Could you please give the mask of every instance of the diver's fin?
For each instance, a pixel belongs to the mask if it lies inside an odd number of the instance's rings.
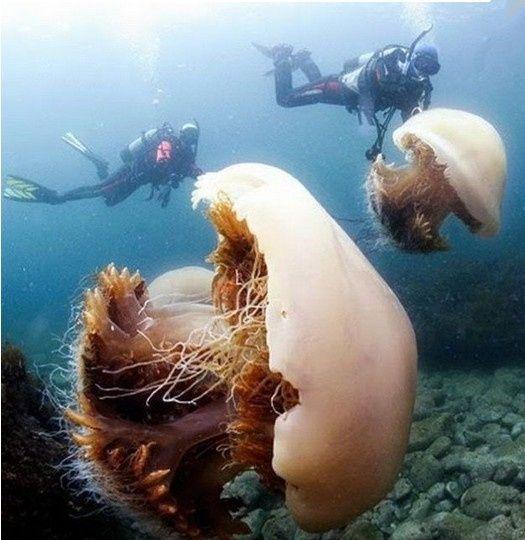
[[[60,138],[74,149],[84,156],[95,165],[99,179],[105,179],[108,175],[109,162],[103,158],[99,156],[89,147],[71,132],[68,132]]]
[[[62,140],[75,149],[81,153],[85,154],[89,151],[88,147],[79,139],[71,132],[67,132],[66,134],[61,137]]]
[[[258,43],[254,42],[252,42],[253,47],[254,47],[262,54],[268,58],[273,59],[273,52],[271,47],[268,47]]]
[[[5,198],[21,202],[39,202],[51,204],[57,204],[60,202],[58,194],[55,190],[52,190],[30,180],[16,176],[8,175],[4,181],[3,197]]]
[[[268,47],[257,43],[252,41],[252,45],[262,54],[268,58],[273,59],[274,64],[284,60],[290,59],[291,61],[292,57],[293,48],[291,45],[284,43],[276,45],[272,47]]]

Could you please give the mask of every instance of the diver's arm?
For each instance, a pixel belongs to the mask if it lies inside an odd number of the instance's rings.
[[[401,114],[403,122],[407,120],[416,113],[423,110],[427,110],[430,105],[431,99],[431,94],[433,87],[428,79],[420,95],[418,101],[414,100],[405,105],[401,110]]]
[[[430,81],[426,80],[422,89],[418,97],[406,102],[401,109],[401,116],[404,123],[407,120],[412,116],[417,113],[429,108],[432,89]]]
[[[375,101],[370,92],[365,92],[359,96],[359,106],[360,110],[364,115],[367,121],[371,126],[376,125],[375,110]]]
[[[190,173],[188,176],[194,179],[196,179],[203,174],[204,174],[204,171],[194,163],[192,166]]]
[[[427,80],[427,84],[424,90],[421,101],[421,107],[423,110],[427,110],[430,105],[431,101],[431,94],[433,90],[433,86],[429,80]]]
[[[160,187],[158,197],[157,197],[161,204],[161,208],[165,208],[168,204],[170,200],[171,191],[172,187],[169,183]]]
[[[402,109],[400,110],[401,114],[402,121],[405,122],[411,117],[414,110],[418,108],[418,104],[414,102],[406,106]]]

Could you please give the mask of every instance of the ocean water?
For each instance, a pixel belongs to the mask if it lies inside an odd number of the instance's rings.
[[[2,175],[9,173],[33,179],[60,191],[96,181],[92,166],[59,140],[66,131],[74,132],[117,167],[120,150],[143,131],[169,121],[176,127],[196,117],[202,129],[197,164],[208,172],[239,162],[263,162],[281,167],[296,176],[332,214],[359,221],[341,223],[405,305],[416,330],[427,391],[440,387],[435,378],[453,368],[465,376],[473,370],[520,367],[525,357],[525,100],[525,11],[518,2],[496,1],[486,4],[246,4],[210,6],[187,2],[156,2],[36,3],[9,8],[4,17],[2,43]],[[283,42],[310,49],[324,74],[339,72],[345,59],[393,43],[409,44],[430,22],[434,28],[427,39],[438,47],[442,69],[433,80],[432,106],[466,109],[487,119],[499,130],[507,148],[508,176],[503,204],[501,233],[490,240],[471,235],[457,220],[450,218],[443,229],[452,246],[449,251],[428,255],[407,254],[381,241],[367,208],[363,184],[369,165],[363,156],[375,135],[342,108],[324,105],[285,109],[276,106],[272,79],[263,76],[270,63],[251,46],[252,40],[270,45]],[[95,199],[55,206],[22,204],[4,200],[2,206],[2,339],[22,347],[34,367],[65,361],[56,353],[86,278],[110,262],[138,270],[149,280],[171,268],[202,263],[215,244],[215,234],[202,213],[191,209],[192,180],[186,179],[164,210],[157,201],[146,201],[147,187],[112,209]],[[388,135],[385,150],[389,160],[401,160]]]
[[[120,150],[143,130],[169,120],[175,126],[196,117],[203,128],[197,164],[210,171],[238,162],[259,160],[291,171],[335,215],[366,220],[363,224],[343,224],[403,301],[406,297],[412,315],[421,325],[421,336],[440,323],[441,315],[480,324],[460,296],[481,281],[496,299],[500,288],[523,299],[524,242],[523,135],[525,128],[523,10],[511,14],[502,1],[479,5],[366,4],[362,5],[256,5],[220,6],[213,9],[182,6],[156,10],[136,2],[127,7],[65,8],[53,3],[48,10],[16,10],[6,15],[3,39],[2,173],[18,174],[61,190],[95,181],[91,165],[59,140],[66,131],[72,131],[118,167]],[[445,226],[454,249],[429,256],[416,256],[386,247],[378,250],[365,222],[369,219],[362,185],[369,165],[362,156],[374,136],[341,108],[325,105],[283,110],[275,105],[272,79],[261,76],[270,66],[250,45],[251,40],[271,44],[285,42],[310,49],[324,73],[337,72],[345,58],[392,42],[408,44],[429,23],[435,24],[430,38],[439,48],[443,69],[434,79],[433,106],[458,107],[481,115],[498,127],[508,150],[509,174],[503,206],[502,232],[494,239],[484,240],[472,236],[453,218]],[[101,200],[80,201],[54,207],[4,202],[2,216],[2,337],[18,344],[37,359],[47,357],[66,328],[71,304],[83,278],[111,261],[141,271],[147,279],[178,265],[199,264],[213,246],[214,234],[200,213],[190,210],[191,180],[184,182],[166,210],[147,200],[146,187],[115,208],[107,208]],[[479,335],[457,338],[448,331],[442,342],[434,339],[428,351],[437,364],[506,361],[508,347],[490,347],[490,359],[479,351]],[[481,317],[490,317],[499,328],[485,338],[497,341],[523,324],[523,315],[487,307]],[[450,274],[459,296],[457,300],[444,282]],[[386,156],[400,159],[389,143]]]

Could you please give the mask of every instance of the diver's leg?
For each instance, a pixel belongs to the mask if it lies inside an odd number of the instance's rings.
[[[128,165],[122,167],[116,172],[106,181],[101,186],[101,193],[105,200],[105,204],[108,206],[113,206],[121,202],[127,198],[145,183],[141,180],[142,176],[135,175]]]
[[[83,186],[73,189],[57,195],[56,205],[64,202],[78,200],[94,198],[100,197],[102,193],[101,189],[103,184],[94,184],[96,185]]]
[[[280,58],[274,58],[274,64],[275,90],[276,100],[279,105],[284,107],[295,106],[290,104],[289,103],[289,96],[293,94],[294,91],[292,83],[292,67],[290,57],[284,55]]]
[[[3,194],[4,198],[22,202],[36,202],[56,205],[69,201],[105,197],[107,205],[112,205],[122,201],[142,185],[128,166],[123,166],[106,180],[97,184],[83,186],[61,193],[46,187],[34,181],[11,175],[6,178]]]
[[[311,52],[305,49],[302,49],[293,55],[293,62],[296,63],[307,79],[311,83],[316,82],[322,79],[322,76],[319,68],[316,63],[312,60],[311,56]]]
[[[292,68],[289,62],[281,62],[275,66],[276,102],[283,107],[295,107],[319,103],[322,103],[323,91],[322,84],[316,83],[309,83],[298,88],[293,88],[292,83]]]
[[[60,138],[74,149],[93,163],[97,170],[97,174],[100,180],[105,180],[108,175],[109,162],[95,153],[95,152],[72,133],[70,131]]]
[[[271,51],[274,61],[274,68],[276,100],[279,105],[285,107],[294,107],[320,103],[345,105],[344,88],[337,75],[321,77],[321,72],[310,56],[310,52],[305,50],[299,52],[292,56],[290,46],[275,46]],[[292,76],[294,68],[294,64],[299,67],[308,79],[309,83],[298,88],[294,88],[292,82]]]
[[[57,203],[69,201],[103,197],[108,206],[112,206],[122,201],[134,192],[141,185],[133,174],[129,166],[125,165],[114,173],[105,181],[94,185],[82,186],[66,192],[57,196]]]
[[[284,101],[281,105],[287,107],[291,107],[321,103],[325,104],[340,105],[347,106],[347,100],[346,92],[341,82],[339,81],[337,76],[329,76],[321,79],[314,83],[309,83],[298,88],[293,89],[289,94],[283,97]]]
[[[17,176],[9,175],[4,182],[4,189],[3,194],[4,198],[22,202],[42,203],[55,205],[71,200],[93,197],[99,195],[92,193],[98,186],[89,186],[78,188],[62,194],[58,193],[57,191],[46,187],[36,182]]]

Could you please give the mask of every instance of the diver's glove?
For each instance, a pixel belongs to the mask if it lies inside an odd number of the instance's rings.
[[[375,144],[365,152],[365,156],[367,160],[373,162],[377,157],[377,156],[381,154],[381,148],[376,144]]]

